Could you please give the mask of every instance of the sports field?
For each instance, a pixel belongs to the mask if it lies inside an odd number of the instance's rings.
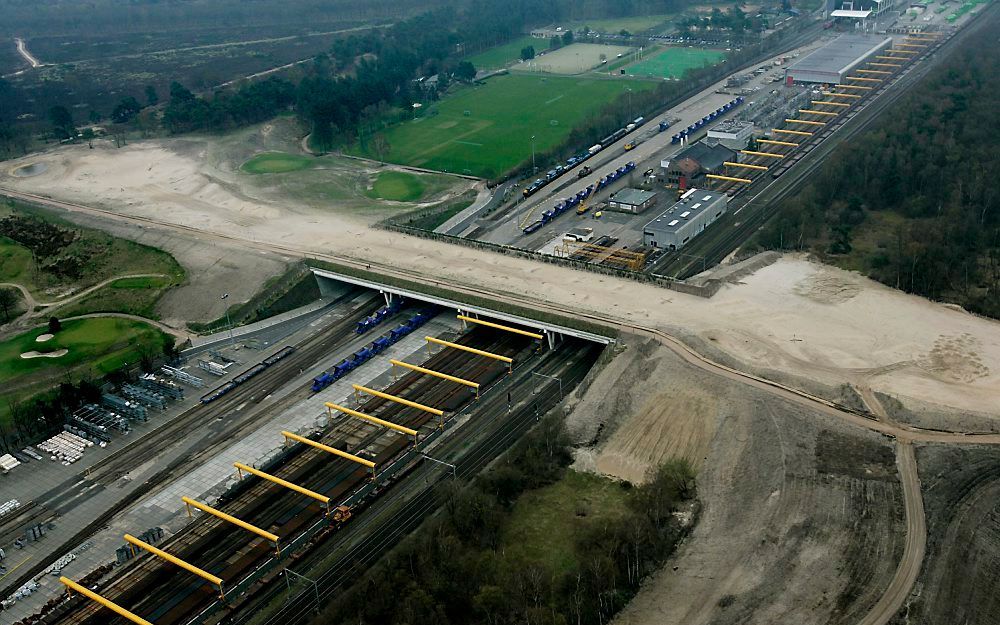
[[[724,52],[718,50],[694,48],[669,48],[661,52],[638,62],[626,70],[629,75],[640,77],[675,78],[681,78],[688,70],[718,63],[724,58]]]
[[[575,43],[543,55],[522,64],[517,65],[511,68],[518,71],[526,71],[568,75],[580,74],[602,66],[602,55],[609,63],[615,61],[618,54],[626,54],[632,50],[630,47],[587,43]]]
[[[537,54],[547,49],[549,44],[548,40],[536,38],[529,36],[525,36],[503,45],[494,47],[466,58],[470,62],[478,69],[498,69],[520,59],[521,50],[526,47],[533,46]]]
[[[639,33],[665,23],[672,18],[674,14],[656,14],[658,15],[638,16],[606,19],[580,20],[569,23],[567,27],[576,30],[587,26],[592,30],[607,33],[617,33],[623,29],[633,33]]]
[[[384,132],[391,147],[387,161],[455,173],[464,173],[484,177],[495,177],[530,159],[533,134],[536,152],[541,153],[565,140],[575,125],[629,88],[639,90],[655,87],[655,82],[626,79],[573,78],[517,74],[496,77],[479,86],[467,87],[433,105],[423,117],[388,128]],[[356,146],[352,149],[355,154],[370,156]]]

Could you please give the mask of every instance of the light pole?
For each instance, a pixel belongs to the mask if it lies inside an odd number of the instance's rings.
[[[531,140],[532,158],[533,174],[537,173],[537,169],[535,161],[535,135],[531,135]]]
[[[563,387],[561,378],[556,376],[548,375],[537,372],[532,372],[532,374],[537,376],[551,380],[557,381],[559,386],[559,396],[561,400],[563,396]]]
[[[232,348],[234,345],[234,341],[233,328],[230,317],[228,307],[226,307],[226,313],[227,323],[229,330],[230,344]],[[224,293],[220,299],[225,300],[229,297],[229,293]]]
[[[629,109],[628,117],[630,121],[632,118],[632,110],[631,95],[632,91],[631,87],[626,89],[628,96],[628,111]]]

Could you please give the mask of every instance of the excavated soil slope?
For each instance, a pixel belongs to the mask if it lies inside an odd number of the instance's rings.
[[[577,401],[567,422],[579,445],[577,467],[633,480],[672,454],[687,457],[699,467],[698,488],[703,507],[695,530],[665,569],[652,577],[616,621],[618,625],[774,623],[852,623],[871,608],[887,586],[901,557],[904,534],[902,496],[891,444],[881,436],[834,422],[761,392],[711,376],[682,363],[671,351],[638,342],[600,372]],[[632,391],[627,402],[615,395],[621,387]]]

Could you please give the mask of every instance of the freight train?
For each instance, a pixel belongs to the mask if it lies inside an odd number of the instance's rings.
[[[389,304],[380,308],[370,316],[359,321],[355,330],[356,334],[361,335],[372,329],[401,309],[404,302],[403,298],[398,297]]]
[[[540,219],[531,223],[523,229],[523,233],[527,235],[537,231],[544,225],[554,220],[557,216],[574,208],[594,193],[606,187],[615,181],[635,170],[636,162],[629,162],[601,177],[596,183],[588,185],[585,189],[556,203],[552,209],[543,212]]]
[[[696,132],[709,123],[740,105],[744,102],[744,97],[739,96],[696,122],[690,125],[685,129],[673,135],[671,139],[671,144],[675,145],[680,143],[692,133]]]
[[[201,403],[207,404],[218,399],[233,390],[238,386],[246,382],[294,352],[295,348],[291,346],[286,346],[271,356],[254,366],[238,375],[230,381],[215,389],[201,398]]]
[[[381,353],[389,347],[427,322],[437,313],[432,309],[424,309],[411,317],[397,327],[384,334],[328,370],[313,379],[312,392],[319,392],[331,384],[376,355]]]
[[[565,164],[547,172],[544,178],[537,179],[521,192],[526,199],[557,178],[565,171],[582,163],[613,144],[646,122],[645,118],[640,116],[622,128],[617,130],[586,150],[569,158]]]

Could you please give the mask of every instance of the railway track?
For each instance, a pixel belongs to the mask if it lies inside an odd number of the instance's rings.
[[[183,623],[203,605],[212,603],[214,593],[197,578],[179,580],[176,569],[149,557],[125,569],[102,590],[108,597],[161,624]],[[169,541],[164,549],[227,580],[244,579],[271,557],[272,547],[261,540],[236,532],[210,516],[190,524]],[[321,518],[320,506],[262,480],[238,490],[222,507],[226,512],[284,536],[296,536]],[[367,481],[367,471],[346,460],[334,459],[316,449],[295,447],[278,469],[271,470],[274,475],[328,495],[336,502]],[[351,453],[366,455],[385,465],[409,446],[409,440],[366,423],[341,419],[321,440],[328,445],[342,446],[347,439],[358,440]],[[442,380],[413,373],[405,375],[387,388],[387,392],[439,407],[456,407],[472,399],[467,388]],[[455,350],[447,350],[430,357],[426,366],[435,370],[477,380],[486,380],[503,374],[496,365]],[[418,413],[383,399],[373,398],[361,404],[360,410],[423,431],[437,428],[430,413]],[[460,339],[495,353],[523,356],[531,349],[525,338],[512,335],[495,336],[495,332],[477,328]],[[92,604],[54,616],[46,623],[101,623],[116,622],[109,612]]]
[[[544,415],[561,401],[564,390],[571,389],[583,379],[600,353],[601,347],[583,343],[545,355],[541,362],[509,385],[514,409],[508,414],[503,394],[495,394],[488,400],[493,403],[481,415],[493,414],[494,418],[479,418],[463,427],[463,436],[449,439],[435,450],[435,457],[454,465],[454,472],[439,463],[425,463],[412,479],[414,483],[424,482],[424,486],[414,493],[392,493],[382,499],[360,519],[346,528],[334,559],[322,571],[310,569],[328,558],[335,547],[316,549],[298,563],[296,568],[316,582],[316,589],[309,588],[291,596],[268,617],[264,625],[297,625],[311,622],[319,610],[347,583],[356,578],[443,504],[447,497],[440,485],[450,479],[468,480],[475,476],[537,422],[538,415]],[[256,594],[252,602],[230,618],[221,621],[221,625],[247,625],[269,604],[279,599],[287,587],[282,581]],[[551,377],[534,377],[535,372]],[[539,381],[538,388],[532,385],[532,380]]]
[[[197,463],[219,443],[253,429],[263,419],[308,395],[308,386],[303,386],[281,399],[266,405],[255,404],[255,408],[244,412],[235,410],[243,403],[249,403],[255,397],[260,398],[298,376],[301,368],[312,367],[323,358],[354,338],[353,328],[359,318],[370,314],[380,305],[376,295],[357,304],[340,320],[298,344],[295,353],[241,386],[238,390],[208,405],[198,404],[152,432],[35,499],[32,503],[49,512],[43,517],[32,517],[35,522],[50,521],[78,504],[95,490],[112,485],[133,468],[178,443],[186,440],[207,423],[229,416],[231,423],[214,431],[205,431],[188,453],[179,458],[149,478],[131,497],[140,497]],[[115,515],[131,503],[131,498],[109,508],[63,543],[54,553],[61,554],[69,551],[108,522]],[[5,596],[36,575],[59,555],[34,564],[0,589],[0,596]],[[233,414],[241,414],[242,418],[232,418]]]
[[[978,25],[971,25],[960,30],[938,46],[927,50],[913,61],[889,83],[880,87],[864,100],[865,104],[845,112],[809,141],[792,150],[778,150],[787,157],[794,151],[798,151],[792,163],[780,163],[775,168],[781,175],[753,196],[743,195],[738,202],[731,202],[729,212],[704,234],[680,252],[666,255],[652,268],[652,273],[684,280],[720,262],[740,246],[775,213],[781,201],[799,189],[823,163],[826,156],[841,143],[866,130],[874,120],[902,97],[911,86],[938,64],[943,56],[955,49],[966,36],[987,21],[986,16],[980,16]],[[731,190],[737,183],[726,182],[718,189],[722,192]],[[759,156],[749,164],[770,165]]]

